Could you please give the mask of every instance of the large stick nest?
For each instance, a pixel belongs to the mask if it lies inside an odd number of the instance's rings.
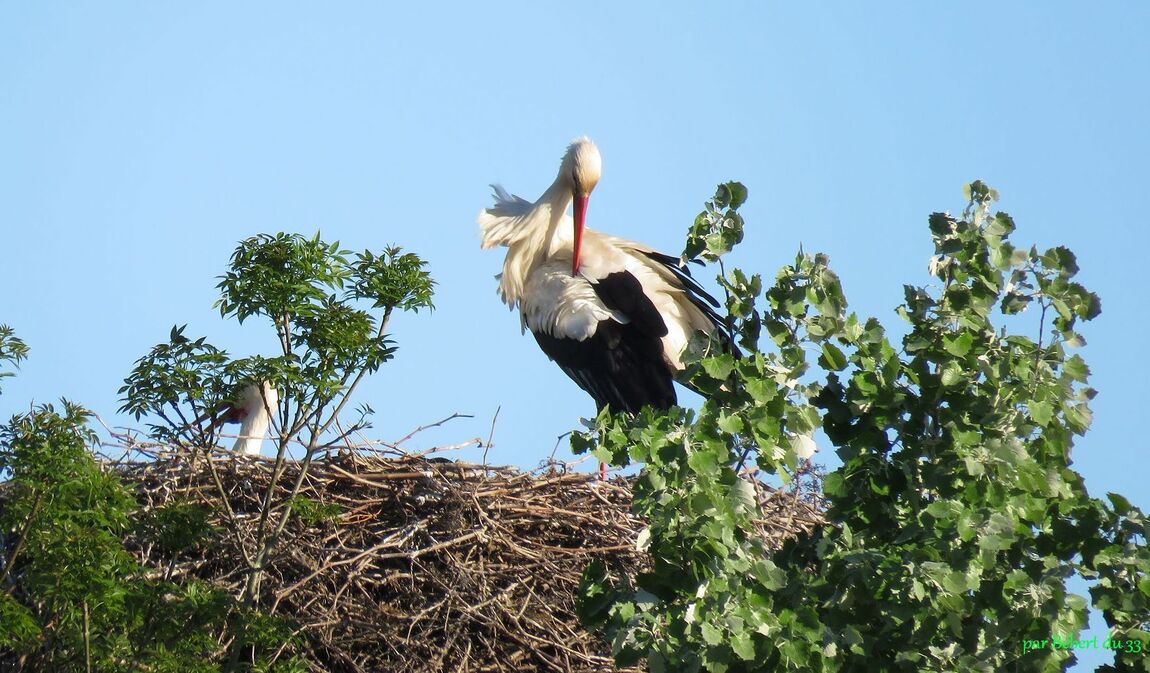
[[[346,452],[311,463],[296,502],[302,497],[338,513],[322,521],[294,515],[270,556],[258,595],[260,608],[288,618],[300,628],[295,652],[316,671],[615,671],[608,642],[582,629],[573,607],[581,574],[591,560],[600,559],[615,571],[633,574],[644,566],[644,555],[635,549],[635,539],[645,523],[630,513],[630,481],[620,476],[607,482],[557,465],[532,472],[412,456],[391,457]],[[198,578],[240,594],[250,569],[244,553],[254,553],[261,508],[276,467],[275,460],[243,457],[228,452],[160,453],[154,460],[118,464],[119,475],[135,487],[142,507],[149,510],[174,501],[204,503],[220,514],[217,524],[227,530],[206,554],[178,562],[175,577]],[[757,531],[773,546],[821,521],[816,479],[806,479],[809,488],[776,490],[756,482],[764,516]],[[273,508],[284,507],[302,464],[288,460],[274,484]],[[146,564],[166,565],[152,549],[137,549]],[[219,505],[221,485],[232,515]]]

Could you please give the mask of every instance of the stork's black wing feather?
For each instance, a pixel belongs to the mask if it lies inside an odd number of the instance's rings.
[[[689,268],[681,262],[680,258],[654,251],[640,251],[651,259],[661,264],[673,273],[683,286],[690,301],[711,321],[719,335],[724,348],[729,348],[736,356],[740,355],[739,349],[735,346],[733,337],[723,317],[717,310],[720,306],[720,302],[707,292],[701,286],[692,276]]]
[[[607,308],[625,316],[629,323],[647,335],[660,338],[668,334],[668,329],[662,316],[644,291],[640,281],[627,270],[609,274],[602,278],[591,282],[592,287]]]
[[[720,307],[718,300],[704,290],[693,277],[689,268],[681,262],[680,258],[655,251],[639,251],[651,259],[661,264],[673,272],[691,295],[697,297],[714,308]],[[698,264],[703,264],[698,260],[693,261]]]
[[[594,398],[599,409],[608,406],[614,411],[637,413],[644,405],[664,410],[678,403],[673,384],[673,374],[664,357],[661,337],[669,333],[665,321],[643,289],[637,278],[628,271],[613,273],[592,282],[592,286],[606,307],[626,318],[626,323],[609,318],[599,322],[593,335],[581,340],[533,333],[541,348],[569,377]]]
[[[662,344],[659,338],[644,334],[632,324],[624,324],[608,319],[599,323],[594,335],[583,340],[556,337],[543,333],[533,333],[539,346],[574,381],[595,400],[598,409],[608,406],[614,411],[636,413],[646,405],[660,410],[669,408],[677,403],[672,374],[662,356]]]

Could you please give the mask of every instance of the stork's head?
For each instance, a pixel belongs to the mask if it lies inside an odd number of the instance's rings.
[[[278,391],[270,382],[265,381],[261,384],[249,383],[241,389],[237,399],[227,403],[227,409],[223,418],[225,422],[234,423],[244,421],[268,409],[275,409],[278,405],[279,398]]]
[[[583,137],[571,142],[564,156],[561,164],[560,175],[569,185],[575,197],[588,197],[600,179],[602,162],[600,152],[594,143],[587,137]]]
[[[572,193],[574,221],[574,236],[572,260],[572,274],[577,275],[580,264],[579,260],[587,206],[590,195],[600,179],[602,162],[601,156],[597,147],[589,138],[583,137],[572,142],[562,160],[560,171],[560,179],[567,183]]]

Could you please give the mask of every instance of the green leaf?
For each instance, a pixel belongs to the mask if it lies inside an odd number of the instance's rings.
[[[965,593],[969,588],[966,573],[957,570],[947,574],[943,580],[943,587],[945,591],[954,594],[958,594]]]
[[[753,661],[756,657],[754,643],[751,635],[747,633],[740,633],[733,636],[730,643],[732,649],[738,657],[745,661]]]
[[[967,475],[978,477],[985,474],[985,466],[979,458],[974,456],[968,456],[963,459]]]
[[[1032,401],[1029,405],[1029,409],[1031,417],[1038,425],[1043,426],[1048,425],[1053,416],[1053,406],[1050,402]]]
[[[996,269],[1002,271],[1009,269],[1015,252],[1014,247],[1008,243],[994,244],[990,249],[990,258],[992,266]]]
[[[752,567],[754,573],[756,578],[763,587],[769,590],[774,591],[781,589],[786,586],[786,572],[770,560],[763,559],[755,562]]]
[[[704,210],[698,215],[689,231],[682,258],[684,262],[692,261],[699,257],[711,261],[719,259],[743,239],[743,218],[736,210],[746,201],[747,189],[739,183],[732,182],[719,185],[713,199],[705,204]]]
[[[1089,427],[1092,421],[1092,413],[1089,408],[1085,403],[1066,403],[1062,406],[1067,422],[1073,430],[1080,434],[1085,432]]]
[[[973,336],[968,332],[964,332],[957,335],[945,337],[943,341],[944,348],[947,352],[956,357],[964,357],[970,352],[973,342]]]
[[[719,416],[717,420],[717,426],[726,433],[736,434],[742,432],[745,426],[742,417],[738,415],[724,415]]]
[[[649,548],[651,541],[651,530],[649,526],[642,529],[637,536],[635,546],[637,551],[645,551]]]
[[[965,373],[962,367],[957,363],[952,361],[947,363],[942,372],[941,377],[941,383],[948,387],[957,385],[965,379]]]
[[[1027,308],[1033,297],[1028,294],[1012,290],[1004,295],[1000,305],[1000,310],[1007,315],[1011,315],[1019,313]]]
[[[1011,217],[1006,212],[997,212],[987,225],[985,230],[985,234],[996,238],[1002,238],[1008,236],[1015,230],[1015,225]]]
[[[942,520],[947,520],[952,519],[961,508],[960,504],[951,500],[937,500],[926,507],[926,512],[937,519]]]
[[[719,474],[720,470],[719,458],[714,452],[704,449],[691,452],[688,458],[688,464],[692,471],[700,476],[713,478]]]
[[[1075,355],[1067,359],[1064,365],[1064,371],[1071,380],[1083,383],[1087,382],[1090,374],[1090,370],[1081,356]]]
[[[818,361],[820,365],[829,370],[834,371],[840,371],[846,368],[847,364],[847,358],[838,347],[829,342],[823,342],[822,347],[822,354]]]
[[[719,186],[719,192],[722,196],[717,196],[716,200],[722,199],[722,207],[734,209],[741,207],[746,200],[748,192],[745,186],[738,182],[732,181]]]
[[[818,409],[810,405],[794,406],[787,416],[787,424],[789,429],[796,434],[809,434],[820,426],[821,420]]]
[[[929,217],[929,227],[932,234],[937,237],[945,236],[950,233],[953,227],[954,221],[947,213],[934,212]]]
[[[755,487],[747,481],[743,479],[737,479],[731,486],[728,496],[732,507],[736,512],[752,512],[757,509],[757,505]]]
[[[719,381],[725,380],[731,374],[735,367],[735,360],[733,355],[727,353],[723,353],[712,357],[704,358],[700,363],[703,367],[704,371],[712,378]]]
[[[1107,497],[1111,502],[1116,512],[1121,513],[1125,513],[1131,511],[1131,504],[1129,500],[1120,494],[1108,492]]]
[[[833,472],[825,476],[823,485],[824,491],[828,497],[833,498],[842,497],[846,495],[845,481],[843,475],[838,472]]]
[[[744,388],[751,397],[756,404],[765,404],[775,399],[778,395],[778,387],[771,379],[761,378],[757,377],[744,380]]]
[[[1066,276],[1075,276],[1079,270],[1074,253],[1064,246],[1059,246],[1050,249],[1043,253],[1042,258],[1043,263],[1050,269]]]
[[[723,640],[723,635],[722,631],[710,623],[705,622],[701,624],[700,629],[702,637],[705,643],[712,646],[719,645]]]

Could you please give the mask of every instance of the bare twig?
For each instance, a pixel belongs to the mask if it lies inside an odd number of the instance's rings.
[[[555,444],[551,453],[549,457],[549,462],[555,461],[555,456],[559,448],[561,441],[572,434],[572,431],[567,431],[557,436]]]
[[[487,457],[489,449],[493,446],[492,442],[498,417],[502,406],[498,406],[492,419],[491,426],[487,442],[483,444],[484,450],[481,463],[485,466],[487,465]]]
[[[91,643],[90,640],[90,622],[89,607],[86,599],[82,603],[83,629],[83,635],[86,669],[87,673],[92,673]]]
[[[433,423],[419,426],[402,438],[394,442],[393,446],[398,447],[418,434],[424,431],[432,428],[441,426],[452,420],[459,418],[474,418],[473,414],[463,414],[458,412],[454,412],[449,416]]]

